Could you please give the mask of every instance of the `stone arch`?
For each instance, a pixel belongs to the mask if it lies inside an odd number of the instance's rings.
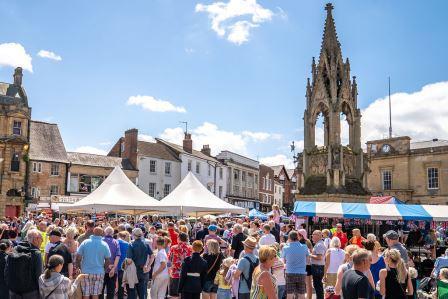
[[[329,124],[329,117],[330,111],[328,105],[326,105],[323,101],[319,101],[315,106],[312,113],[312,117],[311,122],[313,134],[313,144],[316,145],[316,133],[318,126],[318,120],[320,115],[322,115],[323,119],[323,146],[327,146],[329,142],[330,129]]]
[[[353,109],[351,104],[346,101],[343,101],[340,106],[340,112],[341,116],[345,114],[345,121],[347,122],[348,126],[348,143],[351,148],[353,148],[355,140],[353,139],[355,138],[354,133],[355,120],[354,109]],[[341,137],[342,139],[343,131],[342,127],[345,123],[341,122]]]

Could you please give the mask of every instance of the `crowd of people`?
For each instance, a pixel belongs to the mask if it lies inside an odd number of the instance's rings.
[[[167,298],[240,299],[303,299],[372,298],[398,299],[417,298],[417,271],[414,264],[414,257],[400,241],[400,234],[392,229],[383,235],[384,245],[374,233],[363,236],[358,228],[345,232],[342,223],[335,223],[331,229],[312,230],[304,223],[282,223],[277,208],[272,215],[268,220],[241,218],[199,219],[195,221],[154,216],[145,216],[136,221],[124,217],[94,221],[87,217],[61,218],[52,219],[43,214],[4,220],[0,226],[0,274],[0,299],[11,298],[35,299],[84,298],[118,298],[163,299]],[[430,274],[438,279],[438,292],[426,295],[436,298],[448,298],[448,292],[444,292],[448,285],[448,253],[436,259]]]

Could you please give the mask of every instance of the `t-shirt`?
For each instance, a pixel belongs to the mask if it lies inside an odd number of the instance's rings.
[[[243,233],[238,233],[237,235],[233,236],[231,245],[231,249],[235,251],[234,256],[235,259],[238,259],[240,255],[240,253],[244,250],[244,246],[242,242],[245,240],[245,237]]]
[[[241,258],[238,263],[237,268],[238,270],[242,272],[240,279],[239,289],[238,292],[241,293],[245,294],[250,293],[250,287],[248,287],[246,281],[243,277],[243,274],[246,279],[249,279],[250,264],[246,257],[246,256],[253,262],[251,263],[255,263],[258,259],[256,256],[251,253],[246,253],[244,258]]]
[[[60,242],[56,243],[51,243],[54,245],[49,251],[48,255],[48,259],[53,255],[59,255],[63,257],[64,261],[63,267],[61,271],[61,274],[67,277],[68,277],[68,264],[72,263],[72,255],[69,251],[65,244],[64,244]]]
[[[45,246],[44,252],[48,254],[51,249],[55,246],[55,243],[48,242]]]
[[[299,242],[292,242],[285,245],[282,252],[282,257],[285,261],[286,267],[286,274],[306,274],[306,262],[309,255],[309,251],[306,245]]]
[[[400,252],[401,256],[405,263],[408,263],[408,256],[406,248],[400,243],[398,243],[391,246],[391,249],[396,249]]]
[[[101,236],[96,236],[92,235],[89,239],[84,241],[79,247],[77,253],[78,255],[82,256],[81,271],[85,274],[104,274],[105,272],[104,266],[105,260],[111,257],[109,246],[103,241]]]
[[[259,241],[259,245],[261,246],[264,245],[271,245],[275,243],[276,243],[276,239],[275,239],[274,235],[270,234],[263,234],[260,239]]]
[[[314,245],[312,253],[313,252],[314,255],[321,255],[322,257],[323,258],[319,260],[311,258],[311,264],[318,265],[325,265],[325,254],[327,249],[323,241],[321,240]]]
[[[345,272],[343,276],[342,283],[342,293],[344,299],[352,299],[365,298],[369,299],[372,298],[373,290],[369,282],[367,277],[361,272],[357,270],[351,269]]]
[[[155,258],[153,270],[154,272],[158,270],[162,262],[165,262],[166,265],[168,260],[167,256],[166,251],[162,249],[163,250],[158,250],[158,251]],[[164,269],[164,270],[158,274],[158,276],[163,277],[168,277],[168,268],[167,266]]]

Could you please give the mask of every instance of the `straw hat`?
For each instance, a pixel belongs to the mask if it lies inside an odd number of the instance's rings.
[[[257,245],[257,241],[256,238],[252,237],[248,237],[245,239],[246,240],[242,242],[244,246],[250,249],[255,249]]]

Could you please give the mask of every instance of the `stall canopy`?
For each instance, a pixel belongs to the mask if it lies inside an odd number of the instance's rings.
[[[370,204],[404,204],[404,202],[400,201],[400,200],[393,196],[378,196],[376,197],[371,197],[370,200]]]
[[[114,169],[99,187],[90,194],[77,202],[73,204],[61,205],[59,207],[60,212],[80,212],[99,213],[106,212],[124,214],[136,215],[148,212],[163,212],[167,210],[160,208],[160,202],[146,194],[133,183],[119,167],[115,167]]]
[[[189,172],[179,185],[168,195],[160,201],[161,208],[167,209],[170,214],[178,215],[199,216],[209,214],[236,213],[240,214],[245,212],[245,209],[228,203],[216,196],[211,192],[190,172]]]
[[[262,220],[263,220],[263,221],[268,219],[268,216],[260,211],[256,210],[257,209],[253,209],[249,211],[249,218],[251,219],[258,218]]]
[[[314,202],[296,201],[294,207],[294,214],[297,216],[315,216],[333,218],[359,218],[379,220],[410,220],[433,221],[448,221],[448,206],[442,205],[419,205],[397,204],[381,204],[351,203],[329,202]]]

